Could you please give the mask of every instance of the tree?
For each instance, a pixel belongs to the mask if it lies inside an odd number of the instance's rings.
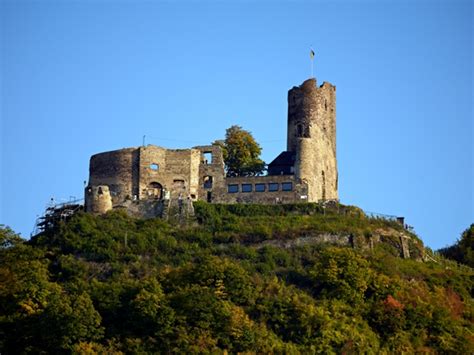
[[[474,222],[470,227],[463,232],[460,239],[455,244],[445,248],[439,250],[437,251],[445,257],[470,266],[474,268]]]
[[[260,159],[261,149],[260,145],[255,140],[250,132],[243,129],[240,126],[234,125],[226,130],[226,136],[225,140],[217,143],[222,147],[227,176],[254,176],[262,174],[265,169],[265,162]]]

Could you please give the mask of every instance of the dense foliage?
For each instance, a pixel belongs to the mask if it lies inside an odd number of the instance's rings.
[[[237,125],[234,125],[226,130],[225,140],[217,142],[223,149],[223,154],[227,176],[250,176],[259,175],[263,173],[265,169],[265,162],[260,159],[261,149],[260,145],[255,140],[250,132]]]
[[[470,266],[470,267],[474,267],[474,224],[471,224],[471,226],[463,232],[460,239],[453,245],[449,247],[438,250],[445,257]]]
[[[472,298],[474,274],[472,269],[444,259],[427,262],[398,258],[396,249],[381,242],[373,250],[325,245],[296,245],[288,249],[267,245],[261,241],[298,238],[311,231],[349,234],[366,237],[380,228],[396,230],[397,226],[387,221],[364,218],[355,207],[333,213],[315,205],[255,206],[212,206],[202,203],[195,206],[200,225],[178,227],[158,219],[136,220],[117,210],[102,216],[80,213],[64,224],[25,243],[7,228],[0,229],[0,353],[7,354],[27,352],[42,353],[188,353],[205,352],[312,353],[413,353],[417,352],[470,353],[474,351]]]

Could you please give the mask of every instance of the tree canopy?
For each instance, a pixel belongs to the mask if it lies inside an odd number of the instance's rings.
[[[80,212],[67,221],[25,242],[8,228],[0,227],[0,354],[44,353],[65,354],[73,353],[88,354],[260,353],[323,354],[345,353],[354,354],[427,353],[474,354],[472,290],[474,286],[474,272],[472,268],[432,255],[439,260],[401,259],[389,239],[368,249],[307,244],[286,248],[268,244],[280,240],[292,241],[312,233],[351,234],[356,245],[381,229],[394,231],[393,240],[399,239],[398,233],[403,227],[394,222],[370,218],[349,212],[353,207],[340,205],[344,213],[324,210],[318,204],[270,205],[218,205],[199,202],[194,205],[199,225],[183,227],[158,219],[137,220],[116,209],[100,217]],[[420,242],[410,233],[409,249],[413,258]]]
[[[262,174],[265,169],[265,162],[260,159],[261,149],[260,145],[255,140],[250,132],[237,125],[234,125],[226,130],[226,136],[224,141],[220,141],[219,143],[223,149],[223,153],[227,176],[253,176]]]
[[[474,222],[470,227],[463,232],[460,239],[453,245],[439,250],[442,255],[446,257],[457,261],[458,262],[474,267]]]

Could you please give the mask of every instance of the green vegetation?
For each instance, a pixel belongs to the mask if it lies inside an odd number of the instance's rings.
[[[216,142],[218,144],[222,147],[223,154],[227,176],[252,176],[262,174],[265,169],[265,162],[260,159],[261,149],[260,145],[255,140],[251,133],[243,129],[240,126],[234,125],[226,130],[226,135],[225,140]]]
[[[461,238],[453,245],[449,247],[445,248],[439,250],[439,253],[445,257],[467,265],[474,268],[474,224],[470,224],[472,225],[462,233]]]
[[[395,235],[404,230],[395,223],[366,217],[356,207],[336,206],[326,209],[314,204],[269,206],[247,205],[209,205],[198,202],[195,207],[199,225],[179,227],[158,219],[136,220],[117,210],[102,216],[79,213],[67,223],[25,242],[7,228],[0,228],[0,350],[1,354],[34,353],[181,353],[221,352],[286,353],[472,353],[474,349],[472,334],[474,271],[470,268],[445,259],[429,262],[400,258],[398,251],[391,242],[375,244],[373,250],[363,245],[381,231]],[[274,247],[263,242],[299,238],[319,233],[350,235],[362,244],[355,248],[317,244],[295,245],[290,248]],[[422,253],[421,243],[413,234],[410,248]]]

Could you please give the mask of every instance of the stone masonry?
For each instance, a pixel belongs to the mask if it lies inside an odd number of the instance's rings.
[[[304,202],[313,202],[338,199],[338,178],[336,154],[336,132],[335,87],[327,82],[318,87],[314,78],[305,81],[301,86],[292,88],[288,93],[287,150],[283,152],[268,165],[268,174],[264,176],[240,177],[226,177],[222,151],[218,145],[199,146],[188,149],[173,150],[151,145],[124,149],[96,154],[91,157],[89,183],[85,190],[85,210],[92,213],[104,213],[113,208],[124,208],[131,214],[142,217],[153,217],[165,215],[166,207],[174,204],[180,208],[192,206],[192,201],[201,200],[213,203],[262,203],[266,204]]]

